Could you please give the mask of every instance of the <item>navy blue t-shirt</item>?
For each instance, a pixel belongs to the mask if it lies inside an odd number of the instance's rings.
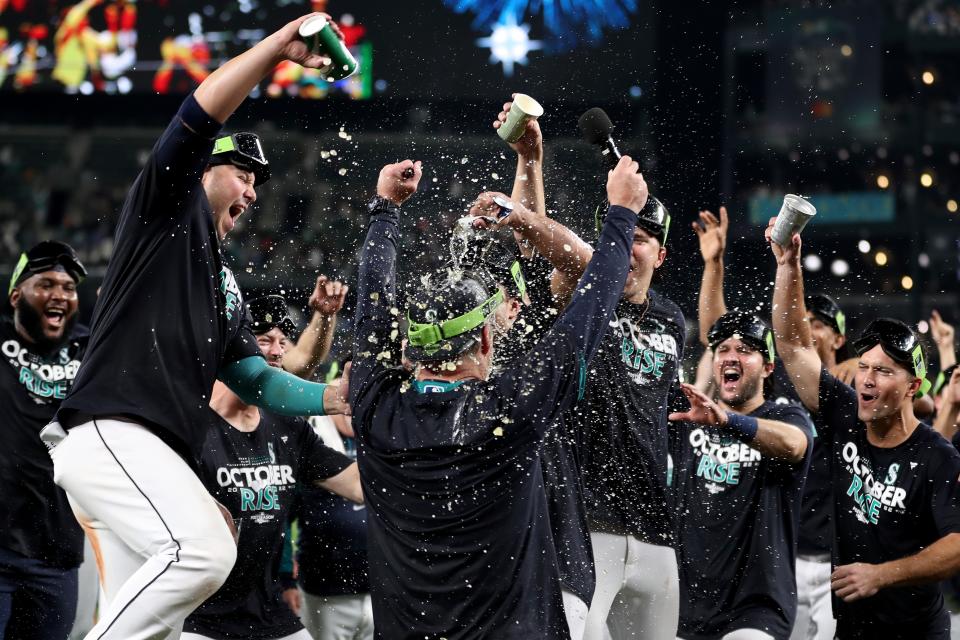
[[[801,499],[805,475],[811,459],[813,432],[806,411],[794,405],[766,402],[748,415],[790,424],[803,430],[809,442],[803,459],[796,463],[766,457],[721,428],[685,423],[671,423],[671,429],[684,431],[682,460],[676,460],[680,518],[678,555],[680,570],[680,630],[682,637],[694,640],[716,639],[737,629],[760,629],[779,639],[790,636],[797,608],[795,561]]]
[[[582,393],[586,366],[599,344],[626,275],[636,214],[620,207],[611,207],[598,248],[567,310],[532,350],[522,366],[507,369],[488,381],[470,380],[450,385],[419,385],[404,371],[387,368],[394,320],[395,268],[398,225],[394,214],[375,212],[363,247],[350,390],[363,486],[368,508],[370,583],[378,639],[570,638],[563,610],[558,568],[543,486],[539,450],[544,434]]]
[[[199,465],[201,479],[213,497],[230,511],[239,535],[236,563],[224,584],[186,619],[184,630],[218,640],[256,639],[268,640],[292,635],[304,627],[282,599],[279,570],[286,523],[295,499],[297,485],[307,486],[337,475],[353,462],[342,454],[325,446],[304,419],[274,415],[261,409],[261,420],[255,431],[241,432],[214,413]]]
[[[650,544],[673,547],[676,524],[667,485],[668,447],[667,418],[672,391],[677,385],[686,332],[683,314],[674,302],[650,289],[646,304],[638,305],[622,299],[616,307],[614,320],[607,329],[601,348],[588,370],[585,399],[567,415],[573,426],[584,434],[584,484],[591,529],[619,535],[630,535]]]
[[[878,564],[907,557],[920,551],[948,534],[960,532],[960,455],[947,441],[925,424],[919,423],[907,441],[893,448],[876,447],[867,441],[867,427],[857,418],[858,402],[855,390],[823,370],[820,377],[819,409],[824,427],[820,436],[830,443],[834,497],[835,542],[833,560],[834,567],[859,562]],[[938,583],[885,589],[870,597],[847,604],[834,596],[833,609],[838,622],[837,636],[843,640],[884,638],[908,640],[918,638],[949,638],[950,621]]]
[[[83,557],[83,534],[64,493],[53,481],[53,465],[48,451],[38,434],[50,421],[74,381],[86,342],[86,337],[73,337],[51,353],[39,353],[34,345],[19,335],[12,319],[3,317],[0,321],[0,402],[2,409],[2,446],[0,450],[0,524],[0,547],[57,568],[67,569],[79,566]]]
[[[72,387],[57,415],[66,426],[97,416],[122,414],[147,427],[192,464],[199,456],[209,423],[208,402],[220,367],[249,356],[261,357],[241,293],[232,272],[223,264],[211,209],[200,180],[221,125],[205,113],[191,94],[160,138],[129,192],[121,212],[113,251],[94,311],[89,346]]]

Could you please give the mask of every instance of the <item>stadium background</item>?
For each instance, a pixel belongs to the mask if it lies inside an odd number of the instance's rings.
[[[804,235],[808,290],[823,290],[839,298],[855,331],[878,313],[917,323],[938,308],[949,323],[960,319],[958,229],[960,189],[960,79],[955,61],[960,48],[960,3],[949,0],[846,2],[670,2],[666,0],[419,0],[415,2],[323,0],[315,2],[348,27],[348,41],[361,62],[361,74],[332,87],[286,67],[264,84],[229,123],[229,130],[253,129],[263,137],[274,174],[225,246],[246,296],[281,291],[298,307],[305,304],[317,272],[352,282],[368,199],[381,165],[409,156],[425,162],[425,187],[405,209],[402,270],[408,280],[446,258],[446,234],[471,197],[485,188],[510,192],[516,160],[489,125],[511,90],[531,94],[544,104],[546,198],[552,215],[591,237],[594,209],[603,194],[597,151],[579,141],[575,120],[587,107],[602,106],[612,117],[621,149],[639,157],[652,191],[674,214],[665,273],[657,284],[694,320],[701,269],[695,237],[689,227],[699,209],[728,205],[732,219],[727,264],[727,301],[732,306],[768,306],[774,264],[760,238],[766,219],[775,214],[784,193],[804,193],[820,210]],[[0,0],[0,273],[10,273],[20,250],[43,238],[59,238],[75,246],[93,273],[82,289],[82,318],[88,319],[107,259],[119,205],[159,133],[198,78],[291,18],[312,10],[309,0],[110,0],[66,1]],[[351,299],[338,332],[348,334]]]

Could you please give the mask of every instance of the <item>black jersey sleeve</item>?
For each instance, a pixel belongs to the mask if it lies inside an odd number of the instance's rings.
[[[307,482],[316,483],[335,476],[352,464],[352,460],[345,455],[326,446],[310,425],[304,419],[298,418],[296,422],[300,446],[300,479]]]
[[[184,100],[179,110],[156,143],[143,169],[128,196],[128,204],[135,205],[123,208],[129,219],[120,220],[121,229],[127,225],[147,224],[159,217],[174,219],[197,210],[186,205],[201,187],[200,178],[209,162],[214,140],[222,125],[206,114],[192,94]]]
[[[353,363],[349,384],[350,403],[352,407],[375,375],[399,359],[399,353],[394,353],[399,347],[391,336],[391,330],[400,319],[395,304],[395,276],[399,227],[398,215],[394,212],[381,209],[373,212],[361,253],[358,282],[358,297],[355,319],[353,346]]]
[[[629,253],[637,218],[635,213],[623,207],[611,206],[607,215],[597,248],[566,309],[554,325],[536,344],[520,365],[512,367],[497,379],[498,391],[507,403],[512,423],[522,426],[533,426],[541,437],[560,414],[583,396],[587,365],[596,353],[605,334],[614,308],[622,292],[629,266]]]

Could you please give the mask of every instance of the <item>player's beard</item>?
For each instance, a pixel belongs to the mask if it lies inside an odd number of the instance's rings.
[[[46,336],[43,329],[43,316],[31,305],[27,301],[25,297],[21,296],[16,304],[17,317],[20,324],[35,347],[38,354],[48,355],[61,347],[69,340],[79,315],[75,313],[65,320],[63,330],[59,338],[53,339]]]
[[[742,378],[742,382],[738,391],[735,395],[730,398],[723,398],[724,402],[730,407],[736,410],[744,406],[755,397],[760,386],[763,380],[760,376],[750,379]]]

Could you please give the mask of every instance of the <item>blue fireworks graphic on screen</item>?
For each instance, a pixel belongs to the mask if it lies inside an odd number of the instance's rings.
[[[604,29],[621,29],[630,25],[630,16],[637,8],[637,0],[443,0],[444,4],[457,13],[471,13],[475,15],[472,25],[476,30],[493,32],[498,25],[522,25],[525,19],[541,15],[545,31],[544,48],[554,51],[569,50],[584,42],[594,44],[602,41]]]

